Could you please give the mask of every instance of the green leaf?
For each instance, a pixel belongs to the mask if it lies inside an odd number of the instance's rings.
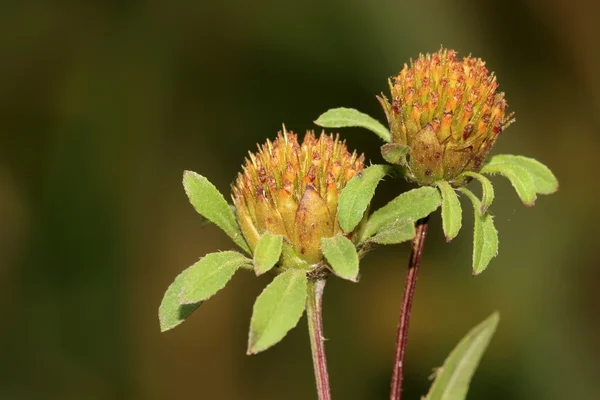
[[[536,192],[540,194],[550,194],[554,193],[558,190],[559,186],[558,180],[547,166],[532,158],[514,155],[496,155],[491,158],[486,165],[503,164],[510,164],[517,165],[525,169],[532,177],[535,187]]]
[[[470,198],[473,204],[475,217],[474,228],[473,262],[472,271],[474,276],[479,274],[485,270],[492,258],[496,256],[498,252],[498,234],[493,222],[492,216],[487,213],[482,215],[480,211],[482,206],[478,198],[469,190],[465,188],[458,189]]]
[[[183,183],[185,190],[190,202],[198,213],[219,227],[241,248],[249,254],[250,250],[240,231],[237,221],[229,205],[220,192],[204,177],[192,171],[184,171]]]
[[[160,327],[162,332],[172,329],[180,324],[194,311],[201,305],[201,302],[192,304],[179,305],[179,293],[189,271],[189,269],[186,269],[175,278],[174,282],[169,287],[166,292],[159,307],[159,317]]]
[[[517,165],[505,163],[501,163],[497,164],[487,165],[482,168],[481,173],[494,174],[500,174],[506,177],[512,184],[521,200],[526,206],[530,207],[534,206],[536,198],[536,189],[531,175],[523,168]]]
[[[257,276],[262,274],[268,271],[276,265],[279,260],[282,250],[283,240],[283,236],[273,234],[268,232],[264,234],[259,240],[254,251],[254,268]]]
[[[331,109],[322,114],[314,123],[322,127],[329,128],[354,127],[360,127],[368,129],[375,133],[382,139],[387,142],[391,142],[391,135],[388,129],[378,121],[366,114],[362,113],[357,110],[348,108],[337,108],[335,109]]]
[[[411,240],[416,236],[415,225],[415,221],[407,217],[404,217],[385,225],[373,236],[366,241],[369,242],[385,245],[396,244]]]
[[[482,186],[482,203],[481,214],[485,214],[485,213],[493,201],[494,197],[494,189],[490,180],[481,174],[469,171],[464,171],[462,175],[474,178],[478,180]]]
[[[264,350],[279,342],[298,322],[306,307],[307,287],[308,280],[303,270],[290,269],[277,276],[263,291],[258,297],[253,308],[253,314],[251,320],[249,337],[248,354],[255,354]]]
[[[435,379],[425,400],[463,400],[466,398],[470,382],[475,371],[497,327],[499,321],[499,317],[498,313],[494,313],[489,317],[470,331],[458,344],[453,350],[442,366],[438,371]]]
[[[447,242],[450,242],[459,233],[462,223],[462,209],[457,195],[455,191],[448,182],[441,180],[434,183],[440,190],[442,197],[442,219],[443,229]]]
[[[223,288],[237,270],[242,267],[251,268],[252,261],[240,253],[233,251],[225,251],[221,252],[208,254],[193,265],[187,269],[187,273],[183,282],[179,296],[179,304],[191,304],[206,300]]]
[[[325,257],[336,275],[342,278],[355,282],[358,280],[359,264],[359,258],[354,244],[349,239],[342,235],[338,235],[334,237],[321,239],[321,248]]]
[[[385,175],[390,172],[391,167],[386,165],[372,165],[354,176],[343,189],[338,202],[338,218],[341,228],[347,233],[353,231],[360,222],[373,197],[376,188],[378,184]]]
[[[384,226],[391,223],[396,220],[407,217],[414,221],[426,217],[438,208],[441,203],[441,197],[439,191],[433,187],[423,187],[411,190],[400,195],[378,210],[373,213],[367,222],[361,236],[361,242],[374,235],[380,229]]]
[[[407,164],[407,156],[409,153],[410,148],[406,145],[395,143],[389,143],[381,146],[381,153],[383,157],[387,162],[395,165],[399,165],[403,166]]]

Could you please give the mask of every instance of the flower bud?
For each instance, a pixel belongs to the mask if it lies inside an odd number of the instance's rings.
[[[311,265],[320,263],[323,259],[321,248],[321,239],[343,233],[337,221],[337,206],[340,193],[347,183],[356,173],[364,168],[364,156],[358,157],[356,153],[349,153],[344,142],[337,136],[323,134],[317,139],[313,132],[308,131],[301,145],[298,141],[297,134],[283,130],[273,142],[269,141],[258,148],[258,152],[249,156],[233,187],[233,199],[242,233],[253,251],[261,235],[267,232],[283,235],[286,242],[298,258]]]
[[[454,50],[441,49],[436,54],[421,55],[409,66],[405,65],[399,75],[390,82],[391,102],[383,95],[378,98],[384,109],[392,135],[392,142],[408,146],[409,150],[407,178],[421,185],[429,185],[442,178],[455,186],[462,186],[467,180],[458,176],[464,171],[479,171],[500,133],[514,121],[511,114],[506,114],[507,105],[502,92],[497,92],[498,86],[494,74],[488,72],[484,61],[468,56],[459,61]]]

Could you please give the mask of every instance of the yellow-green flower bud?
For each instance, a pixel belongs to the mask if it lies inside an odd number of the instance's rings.
[[[252,251],[264,232],[283,235],[286,241],[300,259],[311,265],[320,263],[323,259],[321,248],[321,238],[334,236],[342,232],[337,221],[337,209],[339,194],[346,184],[356,173],[364,168],[364,157],[348,151],[344,142],[337,136],[323,134],[317,139],[313,132],[308,131],[301,145],[295,133],[284,131],[278,134],[277,140],[260,145],[257,153],[251,154],[233,187],[233,199],[242,232]]]
[[[464,171],[479,171],[498,136],[512,121],[512,114],[505,115],[507,105],[502,92],[497,92],[498,86],[494,74],[488,72],[483,60],[466,56],[461,60],[456,57],[456,51],[441,49],[435,54],[419,55],[418,59],[403,68],[399,75],[390,82],[391,102],[384,96],[378,98],[385,111],[392,135],[392,141],[409,147],[407,178],[421,185],[429,185],[438,180],[446,180],[456,187],[464,184],[466,180],[457,177]]]

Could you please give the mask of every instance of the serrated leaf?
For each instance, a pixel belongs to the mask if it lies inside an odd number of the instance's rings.
[[[442,211],[442,222],[444,234],[448,243],[459,233],[462,223],[462,211],[459,199],[455,191],[448,182],[441,180],[434,183],[440,190],[442,197],[442,205],[441,203]]]
[[[407,156],[409,152],[410,148],[405,145],[397,143],[389,143],[381,146],[381,152],[382,156],[387,162],[395,165],[399,165],[403,166],[407,164]]]
[[[218,189],[208,181],[208,179],[192,171],[185,171],[183,179],[184,188],[190,202],[199,214],[219,227],[241,248],[249,254],[250,250],[242,235],[232,209]]]
[[[276,265],[279,260],[282,250],[283,240],[283,236],[274,234],[267,232],[261,236],[254,250],[254,269],[257,276],[262,274],[268,271]]]
[[[441,197],[439,191],[433,187],[423,187],[411,190],[400,195],[378,210],[373,213],[367,222],[361,236],[361,242],[374,235],[380,229],[384,226],[391,223],[396,220],[407,217],[415,221],[427,216],[437,209],[441,203]]]
[[[359,264],[359,258],[354,244],[349,239],[342,235],[338,235],[330,238],[322,238],[321,243],[321,249],[333,271],[339,277],[355,282],[358,280]]]
[[[347,233],[353,231],[363,218],[365,212],[373,197],[376,188],[378,184],[385,175],[390,172],[391,167],[386,165],[373,165],[356,174],[347,184],[343,189],[338,202],[338,220],[341,228]]]
[[[482,205],[478,198],[469,190],[465,188],[458,189],[470,198],[473,204],[475,217],[474,217],[473,258],[472,272],[474,276],[479,274],[485,270],[492,258],[496,256],[498,252],[498,234],[493,222],[493,218],[489,213],[481,214],[480,212]]]
[[[497,327],[499,321],[499,317],[498,313],[494,313],[489,317],[470,331],[458,344],[453,350],[442,366],[437,372],[435,380],[432,385],[429,392],[424,400],[465,400],[472,377]]]
[[[407,217],[405,217],[394,221],[384,226],[378,230],[376,234],[367,240],[369,242],[385,245],[396,244],[411,240],[416,236],[415,225],[415,221]]]
[[[279,342],[298,322],[306,308],[307,286],[308,281],[304,271],[300,270],[290,269],[277,276],[263,291],[258,297],[254,305],[250,328],[248,350],[248,354],[255,354],[264,350]]]
[[[482,187],[482,206],[481,211],[480,209],[481,214],[486,214],[485,213],[493,201],[494,197],[494,189],[492,184],[489,179],[482,175],[481,174],[469,171],[466,171],[461,174],[463,175],[474,178],[479,181]]]
[[[501,164],[507,163],[517,165],[525,169],[532,177],[535,187],[536,192],[540,194],[551,194],[557,192],[559,185],[558,180],[549,168],[540,162],[532,158],[514,155],[497,155],[492,157],[488,162],[487,165]]]
[[[252,264],[252,260],[237,252],[233,251],[223,251],[225,252],[212,253],[205,256],[186,270],[187,272],[179,294],[179,304],[192,304],[206,300],[224,287],[238,269],[242,267],[250,268]]]
[[[391,134],[387,128],[377,120],[366,114],[354,109],[341,107],[341,108],[330,109],[321,115],[314,123],[322,127],[329,128],[354,127],[361,127],[372,131],[382,139],[387,142],[391,142]]]
[[[532,207],[535,203],[536,197],[536,188],[532,177],[525,169],[517,165],[505,163],[499,163],[497,164],[487,165],[482,168],[481,173],[494,174],[500,174],[506,177],[511,183],[523,203],[529,207]]]
[[[159,319],[161,331],[164,332],[173,328],[180,324],[194,311],[202,304],[200,303],[179,305],[179,295],[183,283],[189,270],[186,269],[176,277],[176,278],[166,291],[159,307]]]

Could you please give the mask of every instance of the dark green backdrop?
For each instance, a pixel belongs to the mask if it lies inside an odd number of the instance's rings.
[[[445,46],[484,58],[495,72],[518,121],[503,134],[494,151],[532,156],[552,167],[562,184],[558,195],[539,198],[535,209],[523,207],[507,181],[496,180],[497,199],[492,208],[500,235],[500,254],[481,277],[470,277],[471,239],[468,228],[451,244],[446,244],[436,215],[426,247],[415,302],[407,359],[406,399],[418,399],[428,386],[427,377],[465,332],[497,308],[502,314],[500,327],[473,383],[470,399],[597,399],[600,363],[600,297],[598,183],[592,175],[599,160],[600,63],[596,15],[586,0],[428,1],[189,1],[3,1],[0,5],[0,371],[0,399],[310,399],[315,397],[305,320],[279,345],[259,356],[245,356],[246,336],[253,300],[267,281],[241,272],[224,291],[201,307],[185,325],[161,335],[156,311],[164,290],[178,273],[205,253],[233,247],[227,237],[213,226],[203,227],[180,187],[184,168],[201,172],[226,193],[248,150],[274,135],[284,122],[289,129],[303,132],[321,112],[336,106],[352,106],[384,120],[374,95],[387,90],[386,78],[397,73],[410,57]],[[388,389],[397,316],[408,245],[377,250],[364,259],[360,284],[332,281],[325,294],[325,325],[334,399],[385,399]],[[363,130],[349,129],[342,132],[351,148],[361,148],[372,162],[380,162],[377,137]],[[378,205],[409,186],[388,180],[377,193]],[[464,227],[473,223],[468,211]]]

